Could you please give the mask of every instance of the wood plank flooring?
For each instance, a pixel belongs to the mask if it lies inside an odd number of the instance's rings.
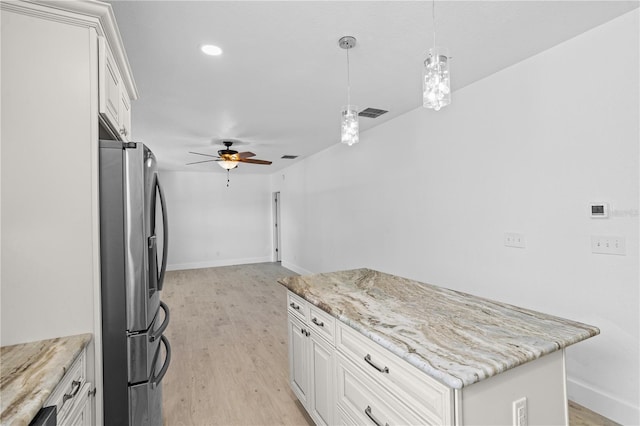
[[[168,426],[195,425],[314,425],[289,388],[288,371],[286,290],[276,282],[279,278],[296,274],[275,263],[257,264],[168,272],[162,298],[170,308],[171,318],[166,334],[172,345],[172,358],[171,365],[163,381],[164,424]],[[570,403],[570,426],[585,426],[589,425],[612,426],[616,424],[574,403]]]

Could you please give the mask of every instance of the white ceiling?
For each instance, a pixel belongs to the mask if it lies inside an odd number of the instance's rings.
[[[279,158],[286,154],[308,156],[340,142],[340,109],[346,102],[346,52],[338,47],[338,39],[345,35],[356,36],[358,45],[350,51],[352,103],[363,109],[369,107],[390,110],[378,119],[360,118],[361,132],[421,105],[421,65],[427,50],[433,42],[430,1],[112,1],[113,7],[141,98],[133,103],[133,136],[154,150],[162,169],[225,172],[214,163],[184,166],[188,163],[205,159],[187,151],[216,154],[222,139],[240,139],[239,151],[251,150],[259,158],[273,161],[272,166],[242,165],[232,173],[271,173],[293,163]],[[638,1],[439,1],[435,5],[438,44],[450,48],[454,104],[456,90],[571,38],[637,7]],[[218,44],[225,52],[219,57],[204,56],[198,48],[205,43]]]

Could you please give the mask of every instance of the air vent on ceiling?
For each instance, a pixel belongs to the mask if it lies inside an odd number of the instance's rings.
[[[388,111],[380,109],[371,108],[367,108],[363,110],[357,115],[368,118],[376,118],[383,114],[387,113]]]
[[[284,155],[280,158],[285,159],[294,159],[298,157],[297,155]]]

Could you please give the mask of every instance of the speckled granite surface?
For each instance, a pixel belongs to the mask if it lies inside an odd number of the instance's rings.
[[[329,273],[284,278],[279,282],[293,292],[327,312],[452,389],[464,387],[598,334],[599,328],[588,325],[459,292],[367,269],[358,269]]]
[[[0,425],[28,425],[85,346],[92,338],[92,334],[83,334],[74,336],[65,337],[3,347],[0,348]]]

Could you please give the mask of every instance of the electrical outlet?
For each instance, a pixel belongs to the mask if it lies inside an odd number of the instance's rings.
[[[626,255],[626,246],[624,237],[614,236],[592,236],[591,241],[592,253],[599,254]]]
[[[513,426],[528,426],[527,400],[526,397],[524,397],[517,400],[513,401]]]
[[[504,233],[504,245],[508,247],[522,248],[526,247],[524,234],[516,233]]]

